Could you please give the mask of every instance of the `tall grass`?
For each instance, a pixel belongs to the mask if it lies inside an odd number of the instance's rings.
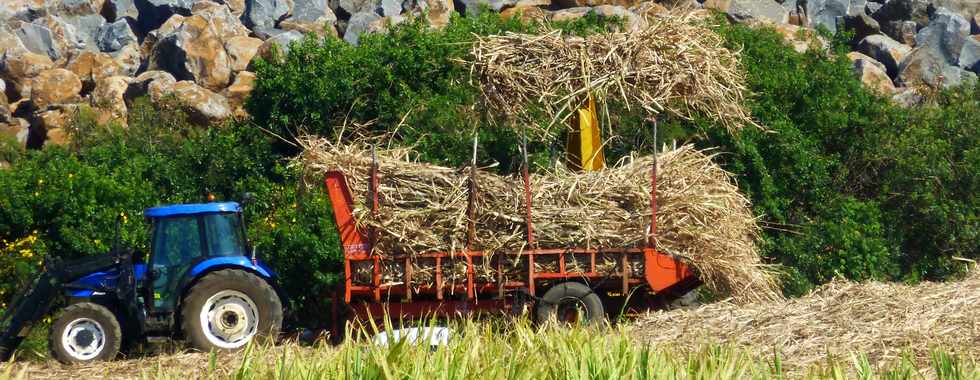
[[[354,337],[337,346],[323,343],[311,346],[284,344],[275,346],[251,345],[238,354],[196,354],[182,353],[71,367],[50,363],[0,363],[0,380],[38,378],[132,378],[184,380],[189,379],[570,379],[943,379],[980,379],[980,369],[974,359],[965,359],[946,352],[935,352],[930,363],[913,363],[909,358],[883,363],[859,354],[849,358],[829,358],[825,364],[810,368],[791,368],[776,353],[766,357],[756,357],[744,350],[724,345],[708,344],[692,352],[665,346],[651,346],[637,343],[626,328],[536,328],[525,322],[507,325],[501,322],[491,321],[479,323],[464,322],[454,326],[448,345],[436,347],[402,341],[385,346],[373,345],[371,338],[376,327],[349,331]]]

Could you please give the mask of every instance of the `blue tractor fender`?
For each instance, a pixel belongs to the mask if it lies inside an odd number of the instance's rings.
[[[220,270],[229,269],[243,270],[255,274],[269,283],[276,292],[280,299],[283,305],[287,305],[288,301],[287,296],[280,287],[275,272],[263,262],[259,261],[253,262],[250,257],[242,256],[227,256],[223,257],[211,257],[196,264],[190,269],[185,277],[187,279],[182,289],[182,295],[186,295],[189,290],[193,287],[195,283],[209,273]]]

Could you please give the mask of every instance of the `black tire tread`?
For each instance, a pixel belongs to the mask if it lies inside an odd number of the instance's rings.
[[[280,331],[283,319],[283,307],[276,291],[263,279],[247,271],[235,269],[222,269],[207,274],[196,283],[185,296],[181,305],[181,327],[185,337],[192,348],[201,351],[208,351],[221,348],[212,347],[198,327],[198,301],[202,303],[216,291],[210,288],[215,287],[220,290],[229,289],[237,290],[249,295],[259,308],[260,318],[259,322],[260,326],[255,338],[260,341],[266,338],[273,337]],[[266,301],[270,302],[268,316],[264,315],[261,304]],[[267,318],[272,322],[263,330]]]
[[[49,331],[48,338],[48,348],[52,357],[65,364],[73,364],[114,359],[119,353],[122,340],[122,329],[117,318],[113,312],[104,306],[90,302],[82,302],[68,305],[60,311]],[[103,352],[93,359],[88,361],[80,361],[73,358],[66,352],[60,349],[61,332],[69,320],[84,316],[98,321],[106,332],[106,345]]]
[[[570,281],[557,284],[546,291],[539,304],[536,311],[537,322],[542,324],[556,319],[557,309],[557,305],[563,298],[570,297],[575,297],[580,299],[584,305],[588,315],[588,319],[585,323],[589,325],[599,323],[605,319],[605,313],[601,298],[586,285],[578,282]]]

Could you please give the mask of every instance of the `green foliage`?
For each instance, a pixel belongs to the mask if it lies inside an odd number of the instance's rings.
[[[188,126],[179,113],[160,111],[141,100],[131,108],[128,128],[96,126],[86,114],[76,122],[72,149],[57,147],[28,152],[9,170],[0,170],[0,187],[7,189],[0,203],[0,238],[13,242],[35,234],[43,244],[34,246],[29,272],[36,270],[41,259],[50,256],[65,258],[105,254],[114,242],[116,216],[125,215],[121,236],[123,241],[143,253],[147,253],[148,230],[140,217],[144,208],[161,204],[203,202],[210,193],[219,199],[236,200],[246,191],[256,194],[257,202],[246,210],[250,239],[257,244],[262,255],[282,276],[286,290],[291,294],[306,294],[312,291],[325,291],[338,268],[338,245],[325,195],[317,189],[307,191],[302,188],[297,171],[286,166],[286,162],[274,153],[270,137],[253,126],[238,124],[204,130]]]
[[[737,174],[743,190],[750,196],[765,227],[765,253],[789,268],[788,293],[797,294],[838,275],[853,279],[941,279],[962,270],[952,257],[979,258],[978,220],[980,164],[976,157],[980,136],[975,126],[980,124],[980,90],[968,87],[942,94],[931,107],[903,109],[865,89],[851,74],[850,63],[844,56],[846,36],[835,39],[830,54],[812,49],[803,55],[792,50],[775,31],[725,24],[718,28],[731,47],[742,49],[742,62],[754,95],[749,103],[754,117],[769,130],[747,130],[734,137],[709,128],[704,146],[716,146],[733,154],[721,156],[727,168]]]

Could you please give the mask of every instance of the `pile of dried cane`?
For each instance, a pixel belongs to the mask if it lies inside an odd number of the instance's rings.
[[[653,114],[665,111],[684,118],[703,115],[713,118],[730,130],[735,130],[744,125],[756,125],[743,105],[747,82],[739,67],[739,54],[726,48],[723,38],[706,27],[699,12],[664,14],[650,18],[648,27],[638,31],[595,34],[587,37],[568,36],[558,30],[540,35],[509,34],[477,38],[471,50],[470,64],[472,76],[479,84],[489,108],[511,116],[526,115],[529,105],[539,105],[555,120],[562,119],[578,108],[590,92],[600,100],[615,99],[629,107],[638,106]]]
[[[756,303],[747,305],[723,302],[706,305],[696,309],[653,313],[635,323],[634,336],[645,342],[671,345],[681,349],[697,350],[705,343],[731,343],[770,359],[778,352],[788,373],[800,376],[813,366],[826,361],[829,354],[843,361],[853,360],[851,354],[865,354],[874,367],[908,358],[920,366],[929,364],[932,349],[954,352],[966,358],[980,358],[980,270],[975,270],[966,279],[956,282],[937,283],[925,282],[914,286],[892,283],[834,281],[803,297],[781,301]]]
[[[696,268],[700,278],[711,290],[730,295],[740,302],[766,300],[780,298],[771,268],[762,263],[754,244],[758,228],[747,199],[740,194],[730,175],[711,161],[713,157],[688,145],[659,154],[658,223],[657,246],[661,251],[683,257]],[[388,256],[407,255],[438,251],[462,252],[467,244],[469,169],[454,169],[413,162],[407,149],[377,151],[380,207],[375,216],[371,215],[368,199],[369,172],[372,162],[371,151],[364,145],[336,145],[324,139],[306,138],[302,142],[305,151],[300,159],[310,175],[317,176],[331,169],[344,172],[355,196],[355,217],[359,223],[375,227],[379,233],[376,249]],[[618,165],[598,172],[577,173],[558,167],[548,173],[531,175],[532,218],[537,242],[544,248],[581,247],[604,248],[640,247],[646,241],[650,224],[650,175],[652,156],[626,159]],[[519,255],[525,244],[525,206],[522,178],[505,177],[478,170],[476,176],[475,238],[471,243],[472,249]],[[419,259],[414,262],[414,278],[424,278],[434,265]],[[493,270],[488,266],[482,277],[493,278]],[[398,281],[397,276],[391,276],[388,281]],[[388,273],[401,273],[393,267]]]

